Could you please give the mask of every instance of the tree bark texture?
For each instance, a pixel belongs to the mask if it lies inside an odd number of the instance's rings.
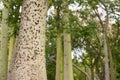
[[[9,79],[7,80],[47,80],[46,72],[45,59],[45,34],[46,18],[47,4],[47,0],[24,0],[23,2],[22,11],[21,20],[21,24],[19,32],[19,35],[17,41],[15,45],[13,54],[10,66],[9,77]]]

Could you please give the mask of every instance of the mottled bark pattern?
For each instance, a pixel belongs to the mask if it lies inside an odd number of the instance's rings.
[[[11,62],[11,67],[9,73],[9,80],[47,80],[46,74],[45,63],[45,25],[47,6],[47,1],[45,0],[24,0],[23,8],[22,9],[21,24],[19,33],[18,40],[15,47],[13,59]]]

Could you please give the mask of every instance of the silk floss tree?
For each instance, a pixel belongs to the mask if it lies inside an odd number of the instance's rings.
[[[23,3],[21,17],[21,23],[18,38],[17,36],[17,41],[16,41],[13,53],[12,58],[10,65],[9,75],[8,77],[9,79],[7,80],[47,80],[46,74],[45,61],[45,32],[46,20],[47,4],[47,0],[24,0]]]

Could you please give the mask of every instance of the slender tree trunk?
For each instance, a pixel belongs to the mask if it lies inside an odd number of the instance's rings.
[[[108,56],[108,52],[106,40],[106,36],[104,32],[103,36],[104,44],[105,57],[105,80],[110,80],[109,75],[109,65]]]
[[[1,34],[2,32],[1,36],[2,34],[1,43],[1,47],[0,60],[0,80],[6,80],[7,78],[7,74],[8,60],[8,52],[7,54],[8,48],[8,26],[7,21],[9,12],[8,7],[4,6],[4,8],[2,12],[2,23],[1,27],[2,25]]]
[[[56,43],[57,50],[56,61],[56,73],[55,80],[64,80],[64,62],[63,51],[62,38],[62,34],[60,30],[60,26],[58,23],[56,27],[57,29],[58,34],[57,32]],[[55,9],[55,17],[58,19],[56,20],[57,22],[59,18],[60,20],[60,9],[58,5]]]
[[[9,53],[8,58],[8,70],[9,68],[10,62],[12,55],[14,47],[15,37],[13,36],[11,36],[9,42],[9,48],[8,55]]]
[[[110,66],[110,73],[111,79],[109,80],[115,80],[115,76],[113,64],[112,58],[112,54],[110,50],[109,54]]]
[[[72,60],[71,51],[72,53],[71,48],[71,35],[69,29],[70,31],[69,21],[68,17],[69,18],[68,8],[68,4],[66,0],[63,0],[63,4],[65,8],[66,7],[63,11],[64,11],[63,14],[63,20],[65,24],[64,25],[64,80],[74,80],[73,77],[73,71],[72,64]]]
[[[56,41],[57,45],[57,55],[56,59],[57,57],[56,62],[56,80],[64,80],[64,69],[63,65],[64,67],[63,60],[63,56],[62,43],[61,35],[58,33],[57,38],[57,43]]]
[[[109,23],[108,14],[107,7],[106,10],[107,13],[105,26],[103,28],[103,38],[104,46],[105,60],[105,80],[110,80],[109,71],[109,65],[108,52],[107,39],[107,30]]]
[[[22,9],[21,24],[18,38],[17,42],[15,46],[13,56],[11,61],[9,75],[9,79],[7,80],[47,80],[45,64],[45,33],[46,17],[47,5],[47,1],[45,0],[24,0],[24,5],[23,3]]]
[[[90,75],[85,71],[81,69],[77,66],[74,64],[73,63],[73,67],[74,67],[84,74],[86,76],[86,80],[91,80]]]
[[[103,28],[103,37],[104,51],[104,55],[105,69],[105,78],[103,79],[108,80],[110,80],[109,71],[109,64],[108,53],[107,40],[107,30],[109,23],[109,17],[108,8],[107,10],[108,6],[103,3],[102,4],[104,5],[106,13],[106,22],[104,26],[104,23],[102,21],[102,19],[101,19],[99,14],[95,11],[95,13],[99,20],[101,25]]]
[[[73,74],[72,63],[71,50],[71,35],[68,33],[64,33],[64,80],[73,80]]]
[[[109,80],[115,80],[115,71],[114,73],[115,70],[113,66],[114,66],[112,56],[110,45],[107,39],[108,49],[109,55],[110,67],[110,77],[111,79]]]

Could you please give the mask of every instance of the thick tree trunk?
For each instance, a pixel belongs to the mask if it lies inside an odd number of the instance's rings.
[[[71,48],[71,35],[69,31],[70,29],[69,23],[69,19],[68,6],[67,8],[68,5],[66,0],[63,0],[63,4],[65,8],[66,7],[63,11],[63,15],[64,27],[64,80],[74,80],[73,77],[73,71],[72,64],[72,60],[71,51],[72,53]]]
[[[9,77],[9,79],[7,80],[47,80],[45,64],[45,29],[46,21],[47,1],[45,0],[24,0],[24,3],[22,9],[21,24],[18,39],[16,44],[15,47],[13,55],[10,66]]]
[[[1,34],[2,32],[1,36],[2,34],[1,43],[1,47],[0,60],[0,80],[6,80],[7,78],[7,74],[8,60],[8,52],[7,54],[8,48],[8,27],[7,20],[9,12],[8,7],[3,6],[5,7],[4,8],[2,12],[2,23],[1,27],[2,25]]]
[[[63,60],[63,56],[62,43],[61,35],[58,33],[57,38],[57,43],[56,41],[57,45],[57,55],[56,59],[57,57],[56,62],[56,80],[64,80],[64,69],[63,65],[64,67]]]

